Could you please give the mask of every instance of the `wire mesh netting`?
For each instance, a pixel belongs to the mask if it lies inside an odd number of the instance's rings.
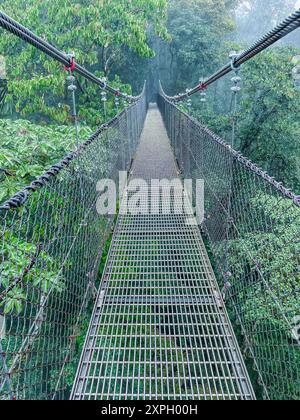
[[[130,399],[149,399],[168,400],[172,399],[245,400],[254,398],[249,378],[233,332],[197,225],[187,225],[187,219],[193,217],[192,207],[188,207],[184,213],[180,213],[180,193],[174,188],[171,192],[171,211],[165,209],[166,201],[162,198],[163,188],[158,188],[154,193],[149,184],[152,179],[169,179],[178,178],[178,171],[158,109],[150,109],[145,128],[133,167],[131,181],[141,178],[147,181],[145,190],[141,192],[139,214],[120,214],[111,247],[103,279],[89,329],[72,395],[73,399],[107,400]],[[129,183],[121,208],[129,202],[133,192]],[[180,181],[177,189],[184,193]],[[149,215],[150,204],[153,209]]]
[[[225,144],[222,139],[181,111],[164,97],[163,92],[159,99],[160,108],[180,167],[186,178],[203,179],[205,183],[205,218],[203,228],[208,238],[220,276],[220,283],[224,289],[229,307],[233,309],[234,315],[242,331],[245,350],[254,362],[264,397],[272,399],[300,399],[300,244],[300,198],[284,187],[255,165]]]
[[[96,210],[97,193],[96,185],[99,180],[107,178],[117,181],[119,171],[129,169],[143,125],[146,109],[146,100],[144,94],[140,100],[129,107],[107,125],[102,127],[75,152],[69,155],[40,178],[1,207],[1,233],[0,328],[0,399],[51,399],[68,398],[78,361],[74,360],[77,339],[84,323],[88,305],[94,292],[103,246],[111,230],[113,218],[99,215]]]
[[[3,79],[0,78],[0,111],[1,113],[4,105],[4,100],[7,93],[7,80]]]

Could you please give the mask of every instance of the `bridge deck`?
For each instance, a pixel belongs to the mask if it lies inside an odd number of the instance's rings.
[[[102,282],[83,351],[71,399],[222,399],[254,399],[253,391],[229,320],[198,228],[185,223],[192,213],[179,215],[173,210],[172,215],[164,215],[164,207],[157,201],[157,215],[119,216]],[[132,178],[142,178],[148,181],[152,178],[178,178],[175,161],[159,111],[155,108],[150,108],[141,141],[133,167]],[[146,207],[147,191],[144,191],[143,202]],[[177,196],[173,193],[173,202],[177,205]]]

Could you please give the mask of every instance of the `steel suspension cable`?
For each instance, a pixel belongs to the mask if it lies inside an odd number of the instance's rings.
[[[40,37],[30,30],[1,11],[0,12],[0,27],[6,30],[28,43],[32,45],[68,68],[74,65],[74,59],[69,55],[64,53],[48,42]],[[103,89],[116,96],[119,96],[132,101],[139,100],[140,96],[136,97],[125,94],[107,84],[106,81],[102,80],[82,66],[76,63],[74,70],[80,75],[98,85]]]
[[[247,49],[236,56],[233,64],[231,62],[226,65],[192,89],[189,90],[184,94],[173,96],[164,95],[169,101],[176,102],[181,101],[194,94],[205,89],[210,85],[234,70],[234,68],[243,64],[263,51],[295,30],[300,27],[300,9],[291,15]]]

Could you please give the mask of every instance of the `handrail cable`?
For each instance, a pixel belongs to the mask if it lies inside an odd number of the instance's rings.
[[[193,95],[198,92],[206,89],[210,85],[234,70],[234,67],[238,67],[286,36],[295,30],[300,27],[300,7],[296,12],[291,15],[247,49],[236,56],[234,63],[230,62],[216,72],[192,89],[187,89],[185,94],[181,94],[174,96],[166,96],[169,101],[174,102],[179,102]]]
[[[74,63],[74,58],[70,55],[62,52],[45,40],[41,38],[24,26],[10,17],[0,10],[0,27],[10,32],[26,42],[32,45],[57,61],[61,63],[69,69]],[[80,75],[98,85],[103,89],[116,96],[120,96],[127,100],[134,101],[138,100],[140,96],[135,97],[123,93],[107,84],[106,81],[99,78],[91,72],[77,63],[73,69]]]

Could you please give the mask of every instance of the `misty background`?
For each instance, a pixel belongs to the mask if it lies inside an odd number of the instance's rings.
[[[257,40],[300,6],[300,0],[152,0],[147,2],[140,0],[139,12],[116,0],[104,1],[100,9],[98,1],[79,0],[68,8],[63,0],[28,1],[24,10],[24,0],[0,0],[0,5],[3,10],[66,52],[75,49],[77,60],[100,77],[106,77],[114,87],[128,93],[139,94],[146,79],[149,100],[156,102],[160,79],[166,94],[173,95],[184,92],[228,62],[230,51],[241,51]],[[72,128],[70,106],[64,71],[43,54],[3,31],[0,40],[0,79],[7,79],[8,91],[5,100],[0,106],[3,144],[9,143],[9,150],[0,163],[10,177],[1,172],[0,201],[8,197],[64,155],[70,146],[61,142],[61,132],[68,133]],[[299,29],[241,67],[241,91],[238,96],[238,108],[236,138],[233,146],[295,192],[300,194],[300,31]],[[183,103],[179,106],[225,139],[229,144],[232,140],[232,73],[208,88],[205,98],[199,94],[193,96],[191,104]],[[78,115],[83,137],[93,132],[96,127],[115,115],[127,105],[109,94],[104,108],[98,88],[78,77],[77,84]],[[38,164],[28,158],[28,147],[19,137],[18,132],[29,133],[30,129],[46,140],[47,154],[42,153]],[[16,128],[15,120],[19,120],[20,127]],[[76,27],[76,31],[70,31],[69,26]],[[11,124],[9,136],[6,127]],[[57,145],[52,144],[57,137]]]

